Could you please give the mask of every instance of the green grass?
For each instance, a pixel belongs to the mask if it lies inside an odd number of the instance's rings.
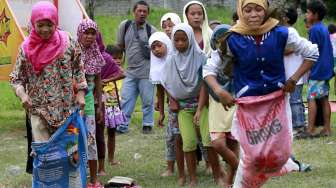
[[[110,177],[118,175],[131,177],[137,180],[140,185],[145,188],[169,188],[178,187],[176,183],[176,177],[162,178],[158,175],[165,169],[164,152],[164,137],[165,129],[155,127],[153,135],[145,135],[141,134],[141,105],[138,103],[132,119],[129,134],[117,136],[116,157],[122,164],[114,167],[106,166],[108,176],[100,178],[100,182],[106,182]],[[24,119],[25,115],[19,101],[7,82],[0,82],[0,188],[7,187],[5,188],[30,187],[31,183],[31,176],[23,172],[16,176],[9,173],[7,169],[13,165],[18,166],[24,170],[25,166],[26,155],[25,124]],[[272,178],[264,187],[269,188],[332,188],[336,187],[336,182],[335,178],[336,170],[336,133],[332,137],[309,140],[294,140],[293,152],[297,158],[313,165],[313,171],[308,173],[293,173],[282,177]],[[115,16],[97,16],[96,20],[103,34],[106,45],[115,42],[117,27],[120,21],[125,19],[125,17]],[[209,20],[215,19],[220,20],[226,23],[230,22],[231,15],[230,10],[214,8],[208,8]],[[202,163],[198,170],[200,187],[216,187],[213,182],[211,176],[204,173],[204,164]],[[158,24],[161,16],[166,10],[154,8],[151,12],[149,21],[159,28]],[[301,34],[305,32],[303,25],[302,19],[300,19],[297,25]],[[336,117],[333,113],[332,118],[333,129],[335,132]],[[142,157],[136,161],[134,158],[134,153],[139,153]],[[335,95],[332,94],[330,98],[335,99]],[[333,83],[332,87],[331,91],[333,91]]]

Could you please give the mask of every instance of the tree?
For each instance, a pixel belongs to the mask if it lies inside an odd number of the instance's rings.
[[[88,11],[88,15],[93,21],[94,19],[94,14],[95,4],[95,0],[86,0],[87,5],[86,7],[87,13]]]

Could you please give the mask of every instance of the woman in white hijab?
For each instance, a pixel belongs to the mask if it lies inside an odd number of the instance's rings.
[[[171,33],[174,26],[181,23],[181,20],[179,16],[175,13],[173,13],[169,12],[169,13],[164,14],[161,19],[160,24],[162,30],[167,34],[170,39],[171,37]]]

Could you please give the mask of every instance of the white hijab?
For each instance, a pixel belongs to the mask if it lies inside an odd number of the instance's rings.
[[[210,41],[211,39],[212,31],[208,24],[208,18],[206,10],[204,6],[201,2],[197,1],[190,1],[184,6],[183,11],[183,22],[189,24],[186,13],[187,8],[191,5],[193,4],[197,4],[201,6],[203,10],[204,14],[204,19],[203,23],[201,27],[202,31],[203,45],[204,45],[203,52],[207,54],[208,56],[211,52]]]
[[[175,13],[167,13],[163,15],[161,19],[160,24],[161,29],[163,29],[162,26],[163,22],[168,20],[169,18],[174,24],[175,25],[182,23],[181,22],[181,20],[179,16]]]
[[[161,58],[156,57],[151,50],[150,65],[150,74],[149,78],[152,83],[155,84],[160,84],[161,78],[163,72],[163,68],[168,56],[169,56],[172,54],[173,48],[172,43],[169,37],[163,32],[154,32],[149,39],[149,46],[150,46],[156,41],[158,41],[162,43],[166,46],[167,52],[165,56]]]
[[[173,38],[177,31],[184,31],[188,37],[189,45],[187,51],[181,54],[173,45],[173,55],[169,56],[164,66],[164,71],[161,83],[163,86],[172,97],[176,99],[185,99],[194,97],[198,96],[201,84],[201,79],[200,70],[201,66],[205,63],[207,58],[198,45],[194,35],[193,30],[187,23],[177,24],[173,29],[172,36]]]

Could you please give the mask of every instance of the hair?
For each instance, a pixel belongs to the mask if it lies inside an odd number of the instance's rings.
[[[292,7],[288,8],[287,8],[285,12],[285,15],[288,19],[287,23],[290,25],[294,25],[296,22],[298,18],[298,14],[296,9]]]
[[[318,0],[314,0],[310,2],[309,2],[307,6],[307,10],[310,10],[313,14],[317,14],[320,21],[324,19],[325,15],[327,14],[327,10],[326,6],[322,1]]]
[[[234,11],[232,15],[232,21],[237,22],[238,18],[239,19],[238,15],[236,11]]]
[[[106,52],[113,56],[114,55],[123,55],[124,52],[123,51],[121,48],[115,45],[107,45],[106,48]]]
[[[330,34],[332,34],[336,33],[336,25],[334,24],[329,24],[328,26],[328,30]]]
[[[141,1],[136,2],[133,7],[133,12],[137,9],[138,5],[142,5],[147,7],[148,9],[148,13],[150,11],[150,7],[148,3],[145,1],[141,0]]]
[[[205,19],[205,15],[204,6],[203,8],[200,4],[194,3],[191,4],[186,8],[185,12],[186,16],[189,10],[189,7],[193,5],[199,5],[202,9],[203,17],[203,21]]]

